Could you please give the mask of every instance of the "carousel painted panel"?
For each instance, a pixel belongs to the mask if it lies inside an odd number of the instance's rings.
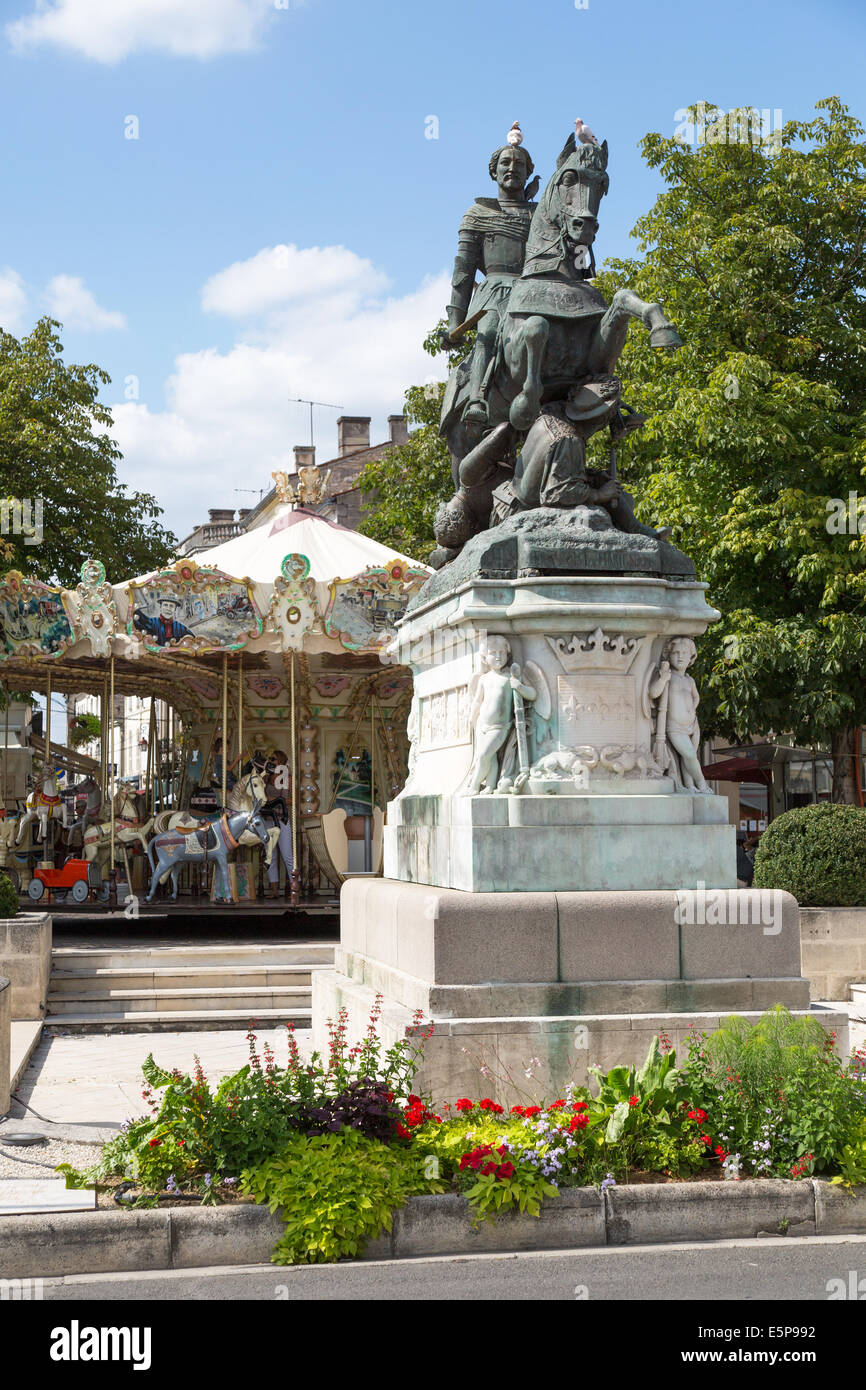
[[[323,632],[322,617],[318,605],[315,582],[310,576],[311,562],[306,555],[293,552],[285,556],[281,565],[281,576],[276,579],[270,604],[269,621],[271,629],[279,636],[283,650],[302,650],[303,639],[306,634],[319,634]]]
[[[334,579],[330,584],[329,602],[324,618],[325,631],[351,652],[374,652],[388,644],[393,639],[396,622],[404,615],[409,599],[427,579],[428,571],[395,560],[386,566],[370,566],[362,573],[348,580]]]
[[[40,656],[59,657],[76,641],[73,616],[64,601],[64,591],[25,577],[16,571],[10,571],[0,586],[0,651],[5,658]]]
[[[201,652],[239,650],[263,631],[263,620],[248,582],[212,569],[199,568],[182,560],[174,566],[140,583],[128,585],[129,618],[127,628],[130,637],[141,642],[147,651],[157,653],[168,649],[193,650]]]

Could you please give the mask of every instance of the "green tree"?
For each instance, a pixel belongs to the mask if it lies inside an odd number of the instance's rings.
[[[383,455],[367,464],[358,481],[365,501],[360,529],[363,533],[415,559],[426,560],[436,544],[433,531],[433,523],[438,505],[453,494],[450,457],[444,441],[439,434],[439,421],[445,386],[441,381],[412,387],[405,392],[405,413],[412,429],[407,443],[388,450]],[[475,334],[470,331],[447,354],[449,369],[463,359],[471,349]],[[443,318],[428,335],[423,344],[424,350],[434,357],[442,352],[439,334],[447,326]]]
[[[42,503],[42,541],[26,546],[24,534],[5,533],[3,565],[68,585],[76,583],[82,560],[90,555],[102,560],[112,581],[157,567],[169,559],[177,541],[159,522],[161,511],[151,494],[130,491],[117,480],[116,462],[122,455],[107,431],[112,423],[111,411],[99,401],[99,389],[111,380],[98,366],[66,364],[58,331],[62,326],[46,316],[20,341],[0,328],[0,498],[29,500],[34,511],[38,498]]]
[[[645,429],[630,439],[621,463],[625,483],[635,488],[644,520],[673,525],[675,541],[692,556],[722,617],[701,642],[702,727],[734,739],[774,732],[808,745],[829,744],[835,760],[833,800],[855,801],[854,732],[866,717],[866,497],[859,504],[859,530],[840,523],[841,503],[866,491],[866,152],[862,128],[836,96],[818,103],[814,120],[788,122],[775,142],[759,138],[745,110],[724,117],[712,106],[691,108],[694,123],[707,113],[705,141],[695,147],[652,133],[642,143],[644,156],[668,186],[634,230],[643,258],[610,261],[596,281],[608,299],[621,284],[662,302],[686,343],[674,356],[652,352],[645,334],[632,331],[619,368],[628,401],[651,417]]]

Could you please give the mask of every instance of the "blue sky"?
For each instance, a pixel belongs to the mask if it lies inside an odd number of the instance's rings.
[[[288,397],[312,397],[373,418],[373,439],[385,438],[387,414],[401,408],[404,386],[437,374],[418,344],[444,307],[459,216],[476,195],[492,193],[486,161],[516,118],[543,180],[579,114],[610,144],[611,192],[602,206],[598,258],[629,253],[629,229],[659,191],[636,146],[648,129],[674,133],[676,111],[697,99],[782,110],[783,119],[808,116],[816,100],[836,92],[863,118],[866,9],[859,0],[827,0],[818,8],[801,0],[729,1],[724,6],[597,0],[578,10],[573,0],[439,0],[435,3],[337,0],[275,0],[0,0],[0,109],[2,190],[0,324],[20,334],[47,308],[64,320],[67,355],[108,368],[124,479],[156,492],[171,527],[181,535],[213,505],[249,505],[254,499],[233,489],[269,487],[271,469],[287,465],[293,444],[307,441],[308,415]],[[319,411],[315,430],[320,459],[334,453],[336,411]]]

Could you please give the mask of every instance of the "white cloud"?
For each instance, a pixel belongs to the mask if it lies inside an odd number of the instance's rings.
[[[0,328],[11,334],[18,335],[25,329],[28,298],[22,277],[10,267],[0,268]]]
[[[388,287],[388,277],[364,259],[342,246],[299,248],[293,244],[266,248],[250,259],[235,263],[209,279],[202,289],[202,305],[205,311],[219,313],[232,317],[246,317],[293,302],[342,295],[355,304],[365,297],[380,293]]]
[[[234,345],[225,353],[211,347],[179,356],[166,386],[166,409],[125,401],[113,405],[116,439],[124,455],[119,472],[131,486],[154,492],[165,511],[164,523],[181,536],[205,518],[208,506],[252,506],[257,498],[234,490],[270,488],[272,470],[292,466],[292,445],[308,442],[308,410],[289,401],[298,397],[342,404],[342,411],[318,410],[314,419],[318,460],[322,461],[336,454],[336,417],[341,413],[372,416],[371,443],[387,438],[386,415],[401,411],[406,386],[436,377],[438,367],[423,351],[420,344],[447,304],[449,281],[443,273],[403,296],[387,296],[380,291],[389,282],[385,274],[343,247],[290,249],[284,280],[273,262],[280,248],[268,248],[210,278],[203,290],[203,307],[236,319],[248,318]]]
[[[36,0],[32,12],[6,25],[6,33],[15,49],[22,50],[48,42],[103,63],[115,63],[136,51],[158,51],[181,57],[212,58],[224,53],[250,51],[259,44],[269,18],[278,12],[277,0]]]
[[[49,283],[45,290],[46,303],[49,314],[60,321],[67,331],[102,331],[126,328],[126,318],[121,312],[103,309],[79,276],[57,275]]]

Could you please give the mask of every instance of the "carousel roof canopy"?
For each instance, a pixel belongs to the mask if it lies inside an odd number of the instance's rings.
[[[189,673],[233,653],[250,657],[247,669],[282,670],[293,655],[317,656],[326,663],[340,656],[377,665],[409,600],[431,574],[429,568],[307,509],[323,499],[308,490],[323,485],[316,479],[294,493],[285,474],[276,476],[282,504],[262,525],[205,552],[179,559],[164,569],[114,584],[106,583],[105,568],[95,556],[83,562],[79,586],[68,590],[13,571],[0,580],[0,679],[9,682],[19,676],[38,688],[38,673],[53,669],[57,688],[83,690],[101,684],[108,659],[117,659],[119,690],[146,690],[163,697],[182,686],[188,695]]]
[[[417,566],[415,561],[391,550],[372,539],[310,511],[283,503],[264,525],[235,537],[197,556],[198,563],[238,576],[246,576],[258,583],[271,583],[280,572],[284,557],[290,552],[304,554],[310,561],[310,577],[319,584],[328,584],[335,578],[347,578],[359,573],[369,566],[387,566],[397,559],[409,567]]]

